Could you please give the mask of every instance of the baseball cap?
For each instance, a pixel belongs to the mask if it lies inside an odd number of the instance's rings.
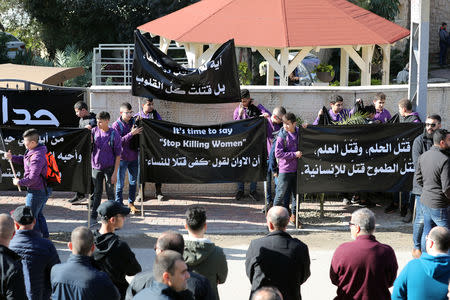
[[[126,207],[120,203],[115,201],[114,201],[109,200],[104,202],[98,207],[97,211],[100,215],[101,217],[105,219],[109,219],[114,216],[118,214],[127,215],[130,213],[130,208]]]
[[[28,225],[32,223],[34,219],[34,217],[30,206],[26,206],[24,205],[18,207],[13,211],[12,215],[14,220],[21,225]]]

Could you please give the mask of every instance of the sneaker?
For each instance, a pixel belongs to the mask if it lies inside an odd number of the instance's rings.
[[[252,191],[249,193],[249,197],[255,201],[258,202],[260,200],[258,196],[256,191]]]
[[[350,204],[350,200],[346,198],[343,198],[342,202],[344,206],[345,204],[346,206]]]
[[[415,247],[412,251],[412,254],[413,258],[417,259],[421,257],[422,253],[423,252],[419,249],[415,249]]]
[[[237,191],[236,195],[235,196],[235,200],[237,201],[241,200],[244,194],[244,192],[242,191]]]
[[[134,203],[128,203],[128,207],[130,208],[130,213],[132,214],[136,214],[140,213],[140,210],[139,209],[135,207]]]
[[[162,194],[157,194],[156,196],[158,201],[168,201],[168,198],[166,197]]]
[[[67,201],[72,204],[78,204],[83,202],[87,200],[86,199],[85,197],[78,197],[76,194],[74,197]]]
[[[398,209],[398,205],[396,205],[393,203],[391,203],[387,208],[386,207],[384,211],[386,214],[390,214],[396,212]]]
[[[267,208],[267,213],[273,205],[273,203],[269,203],[267,206],[267,204],[262,208],[261,213],[265,214],[266,212],[266,206]]]
[[[408,209],[406,214],[402,220],[405,223],[410,223],[412,220],[413,215],[411,210],[409,209]]]
[[[358,202],[360,203],[360,206],[368,208],[371,208],[376,206],[377,205],[369,200],[365,200],[363,201]]]
[[[355,195],[353,195],[351,201],[352,204],[359,204],[361,201],[359,196]]]

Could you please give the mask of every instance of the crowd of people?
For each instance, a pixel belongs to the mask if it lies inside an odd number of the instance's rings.
[[[185,219],[186,237],[175,231],[164,231],[158,238],[155,245],[156,256],[151,270],[143,271],[131,248],[116,235],[115,231],[124,227],[124,218],[130,213],[130,209],[114,201],[105,201],[97,208],[101,219],[101,228],[93,232],[89,228],[81,226],[74,229],[67,245],[72,253],[66,262],[62,263],[52,242],[33,229],[36,219],[30,206],[19,206],[10,214],[0,214],[0,298],[5,299],[55,299],[112,300],[117,299],[194,300],[220,300],[217,286],[227,281],[228,265],[223,250],[205,237],[207,225],[205,208],[193,205],[186,212]],[[398,265],[394,250],[388,245],[378,242],[374,235],[376,221],[373,212],[366,207],[353,212],[349,224],[352,241],[341,244],[334,252],[329,273],[330,280],[337,288],[335,299],[446,299],[450,276],[450,232],[447,227],[434,226],[426,236],[425,252],[417,259],[410,261],[397,277]],[[301,299],[301,285],[307,281],[311,274],[311,261],[308,246],[298,239],[293,237],[286,231],[290,216],[288,210],[282,206],[273,206],[266,215],[268,234],[251,242],[246,253],[245,270],[251,285],[251,294],[242,296],[254,300]],[[125,276],[134,276],[129,284]],[[389,290],[393,286],[392,296]]]

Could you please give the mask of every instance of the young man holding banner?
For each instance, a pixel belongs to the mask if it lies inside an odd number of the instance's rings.
[[[116,130],[121,135],[122,147],[121,158],[119,167],[117,180],[115,201],[123,204],[123,189],[126,171],[128,170],[129,189],[128,192],[128,206],[133,214],[138,213],[139,211],[134,204],[136,192],[136,186],[139,166],[138,161],[138,154],[136,142],[134,139],[138,137],[135,136],[142,133],[143,127],[136,127],[135,120],[132,116],[133,112],[130,103],[126,102],[121,104],[120,109],[120,116],[117,121],[113,124],[112,128]]]
[[[142,111],[141,111],[133,116],[137,119],[149,119],[162,120],[161,116],[159,114],[154,107],[154,103],[152,98],[147,98],[142,106]],[[161,189],[163,184],[159,183],[155,183],[156,197],[159,201],[167,201],[168,199],[163,195]],[[137,183],[138,181],[137,185],[139,186],[140,178],[140,170],[138,167]],[[143,184],[144,187],[142,192],[143,196],[145,193],[145,181]],[[143,200],[142,198],[141,201]]]
[[[248,89],[242,89],[241,92],[241,102],[238,107],[234,110],[233,117],[234,120],[242,120],[260,116],[262,115],[266,117],[271,114],[265,109],[263,105],[259,104],[257,106],[253,104],[254,99],[250,97],[250,93]],[[235,196],[235,200],[238,201],[244,196],[244,182],[238,182],[237,187],[237,191]],[[256,182],[250,182],[250,190],[249,195],[254,201],[259,201],[256,190]]]
[[[93,145],[91,161],[92,165],[92,180],[94,184],[94,193],[91,199],[92,206],[91,211],[91,226],[97,225],[97,209],[100,204],[103,191],[103,182],[105,178],[106,191],[108,200],[114,201],[114,185],[117,180],[117,174],[120,162],[120,158],[122,150],[121,139],[120,134],[114,129],[109,127],[110,116],[108,112],[102,111],[97,116],[97,126],[92,131],[92,141]]]
[[[283,127],[284,131],[280,131],[275,144],[275,156],[278,160],[279,173],[278,174],[278,183],[276,189],[276,195],[274,201],[274,206],[283,206],[289,210],[289,203],[281,200],[292,198],[292,213],[290,219],[291,222],[295,224],[296,218],[296,203],[295,199],[297,184],[297,169],[298,159],[302,156],[302,152],[298,150],[298,129],[296,126],[296,117],[293,113],[289,112],[283,117]],[[286,193],[290,195],[290,197],[286,197]],[[298,226],[301,226],[300,221]]]

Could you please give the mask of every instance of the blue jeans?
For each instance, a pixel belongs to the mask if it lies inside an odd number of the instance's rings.
[[[114,186],[111,182],[112,175],[114,171],[114,167],[110,167],[103,170],[96,169],[92,169],[92,179],[94,186],[94,192],[91,198],[91,218],[97,218],[98,214],[97,209],[101,203],[101,199],[103,191],[103,181],[105,178],[105,183],[107,196],[108,200],[114,201]]]
[[[447,62],[447,44],[444,42],[440,41],[439,46],[440,46],[440,50],[439,63],[441,65],[445,65]]]
[[[422,204],[422,208],[424,220],[424,227],[422,235],[422,242],[421,246],[422,248],[422,252],[426,252],[426,237],[433,227],[438,226],[447,227],[445,228],[450,228],[450,222],[449,218],[450,210],[450,205],[446,208],[430,208]]]
[[[266,177],[266,189],[265,194],[266,192],[266,205],[269,205],[273,203],[272,190],[272,171],[271,171],[268,169]]]
[[[276,193],[274,201],[274,206],[283,206],[289,210],[289,200],[292,199],[292,213],[294,213],[296,209],[296,195],[297,173],[296,172],[292,173],[278,173],[278,182],[276,188]]]
[[[49,238],[49,233],[46,220],[43,214],[43,210],[48,199],[51,194],[52,190],[50,187],[47,187],[47,192],[45,189],[41,190],[36,190],[28,189],[28,191],[25,200],[26,205],[31,207],[31,209],[36,220],[36,223],[33,229],[40,232],[44,238]]]
[[[240,191],[244,192],[244,182],[239,182],[238,181],[237,186],[238,191]],[[255,182],[250,182],[250,192],[252,192],[256,191],[256,187],[257,183]]]
[[[422,209],[422,204],[420,201],[420,195],[413,194],[411,195],[415,197],[416,208],[415,209],[415,217],[413,227],[413,236],[414,248],[417,249],[421,249],[422,242],[421,242],[424,224],[424,219]]]
[[[117,176],[117,180],[115,196],[115,201],[119,202],[119,203],[123,204],[123,191],[125,176],[126,171],[128,170],[129,189],[128,194],[129,195],[128,199],[128,203],[132,203],[135,201],[136,193],[137,179],[139,166],[138,164],[138,160],[130,161],[125,161],[121,160],[120,163]]]

